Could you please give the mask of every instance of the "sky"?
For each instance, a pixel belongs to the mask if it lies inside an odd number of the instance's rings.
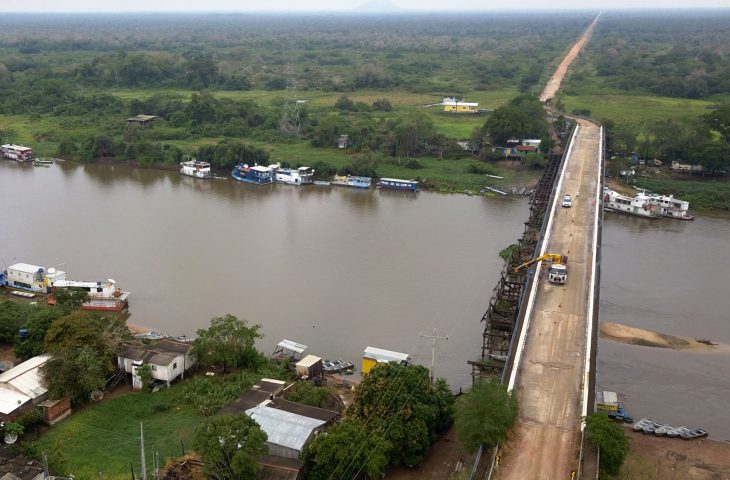
[[[346,11],[354,10],[364,3],[364,0],[271,0],[259,1],[231,0],[40,0],[0,0],[0,13],[9,12],[142,12],[146,11],[169,12],[201,11],[246,12],[259,12],[266,11],[283,12],[292,11],[297,12]],[[690,8],[730,8],[730,0],[535,0],[521,0],[517,2],[506,2],[502,0],[450,0],[446,2],[442,0],[391,0],[402,11],[427,11],[522,10],[591,9],[650,8],[657,9]]]

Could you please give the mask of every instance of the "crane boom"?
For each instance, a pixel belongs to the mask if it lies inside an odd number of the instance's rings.
[[[523,269],[543,260],[548,260],[555,264],[567,264],[567,256],[558,254],[547,253],[543,255],[532,259],[514,268],[514,273],[516,273]]]

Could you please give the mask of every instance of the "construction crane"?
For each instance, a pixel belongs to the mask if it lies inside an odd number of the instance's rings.
[[[568,259],[566,255],[548,253],[532,259],[514,268],[514,273],[516,273],[523,269],[541,261],[546,260],[552,262],[548,272],[548,280],[553,283],[565,284],[567,280],[567,263]]]

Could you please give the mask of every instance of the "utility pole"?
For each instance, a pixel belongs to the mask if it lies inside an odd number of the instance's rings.
[[[433,385],[435,378],[435,365],[436,351],[437,343],[436,345],[437,340],[448,340],[448,336],[442,337],[436,336],[436,328],[433,329],[433,335],[426,335],[422,333],[419,335],[424,338],[432,338],[432,351],[431,374],[431,384]]]
[[[146,467],[145,457],[144,442],[143,425],[140,421],[140,434],[141,432],[140,441],[140,447],[141,469],[141,480],[147,480]]]

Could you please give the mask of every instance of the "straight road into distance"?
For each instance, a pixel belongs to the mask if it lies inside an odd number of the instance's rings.
[[[579,118],[577,129],[570,146],[559,178],[547,228],[543,253],[568,255],[568,281],[563,285],[549,283],[541,265],[535,266],[539,279],[527,303],[523,330],[517,344],[515,366],[509,379],[508,388],[516,394],[520,405],[518,421],[510,439],[503,445],[496,477],[501,480],[521,480],[532,479],[551,480],[570,479],[572,471],[577,470],[581,439],[582,418],[587,412],[587,394],[590,363],[593,315],[598,219],[600,205],[602,132],[599,125]],[[598,21],[599,15],[586,30],[561,63],[540,97],[543,102],[554,97],[569,66],[589,39]],[[562,207],[562,197],[567,194],[572,195],[572,207]]]

